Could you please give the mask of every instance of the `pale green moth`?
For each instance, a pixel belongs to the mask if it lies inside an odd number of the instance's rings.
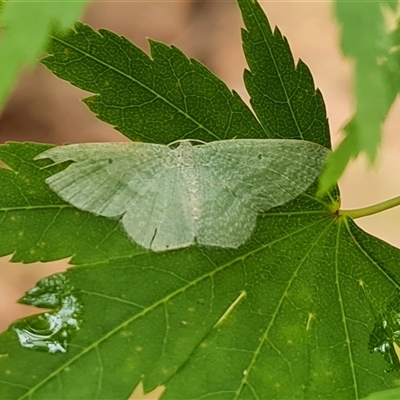
[[[314,181],[322,170],[328,150],[320,145],[306,141],[282,139],[233,139],[193,145],[194,140],[182,140],[166,145],[133,142],[127,143],[109,143],[75,144],[52,148],[39,155],[36,159],[50,158],[57,164],[70,160],[75,161],[64,170],[46,179],[47,185],[63,199],[79,209],[110,218],[122,218],[122,224],[131,239],[145,248],[155,251],[182,248],[194,243],[195,239],[199,245],[237,248],[249,238],[255,227],[257,214],[290,201],[305,191]]]

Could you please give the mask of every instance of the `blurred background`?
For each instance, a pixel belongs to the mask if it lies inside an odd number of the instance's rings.
[[[248,98],[242,80],[242,75],[246,65],[241,47],[240,29],[243,25],[235,0],[131,1],[94,1],[87,8],[82,20],[95,28],[106,28],[126,37],[147,52],[148,48],[146,37],[178,46],[187,55],[201,61],[248,102]],[[111,127],[100,121],[79,100],[88,94],[55,77],[40,64],[23,73],[0,117],[0,142],[10,141],[34,141],[54,144],[120,140],[121,135]],[[339,47],[339,30],[333,15],[333,1],[261,1],[262,5],[273,28],[276,24],[288,39],[296,62],[300,57],[310,68],[316,85],[324,95],[334,147],[341,139],[340,129],[352,115],[353,105],[351,94],[352,82],[352,63],[342,56]],[[400,137],[398,133],[400,121],[400,102],[396,101],[385,124],[383,142],[377,164],[370,168],[363,158],[352,163],[340,181],[343,209],[360,208],[400,195],[400,179],[397,172],[400,168]],[[26,265],[9,263],[10,257],[0,258],[0,330],[4,330],[14,320],[32,313],[38,313],[36,309],[14,303],[42,277],[66,269],[68,265],[66,260],[54,263]],[[400,248],[400,207],[382,213],[357,220],[357,224],[369,233]],[[138,389],[132,398],[142,398]],[[144,398],[156,398],[156,393]]]

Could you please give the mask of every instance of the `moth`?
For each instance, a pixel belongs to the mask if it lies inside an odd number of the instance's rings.
[[[238,248],[251,236],[256,224],[257,214],[287,202],[300,195],[315,181],[322,169],[329,150],[313,142],[285,139],[232,139],[199,144],[197,140],[180,140],[167,145],[134,142],[126,143],[94,143],[69,145],[52,148],[38,155],[36,159],[50,158],[55,164],[73,161],[66,169],[47,178],[46,182],[55,193],[78,209],[109,218],[120,218],[125,231],[133,241],[147,249],[162,251],[186,247],[196,242],[200,245],[227,248]]]

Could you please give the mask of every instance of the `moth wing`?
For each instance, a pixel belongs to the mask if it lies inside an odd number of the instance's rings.
[[[257,211],[240,199],[226,186],[224,181],[216,174],[214,174],[211,168],[199,166],[200,174],[201,211],[196,238],[198,243],[203,245],[216,246],[227,248],[237,248],[249,238],[254,229],[256,223]]]
[[[190,201],[187,189],[181,175],[181,171],[175,166],[166,169],[163,174],[158,176],[147,190],[134,197],[128,210],[122,220],[124,227],[133,240],[146,248],[150,248],[154,251],[161,251],[174,249],[188,246],[194,242],[195,230],[195,224],[190,207]]]
[[[245,242],[254,229],[257,213],[285,203],[293,199],[305,191],[315,180],[322,170],[328,151],[323,147],[311,142],[294,140],[266,139],[244,139],[213,142],[205,145],[195,147],[197,162],[201,169],[202,205],[202,214],[197,236],[199,243],[208,244],[215,244],[224,247],[237,247]]]
[[[168,146],[140,143],[96,143],[94,144],[71,145],[53,148],[39,155],[36,159],[49,158],[58,163],[70,160],[75,161],[64,170],[46,179],[51,189],[67,202],[82,210],[107,217],[117,217],[123,215],[122,223],[128,235],[136,242],[144,247],[158,251],[185,246],[194,241],[193,224],[185,207],[187,194],[171,150]]]
[[[244,202],[248,202],[261,211],[265,211],[271,208],[285,203],[293,199],[305,191],[315,180],[322,170],[329,150],[315,143],[297,140],[279,139],[246,139],[214,142],[201,146],[195,146],[201,159],[200,163],[206,166],[215,177],[225,185],[227,189]]]
[[[158,148],[158,152],[162,153],[168,150],[167,146],[144,143],[136,142],[116,142],[110,143],[95,143],[75,144],[53,147],[41,153],[35,157],[35,160],[44,159],[48,158],[53,160],[56,164],[70,160],[71,161],[84,161],[89,158],[92,160],[102,160],[110,158],[120,157],[124,154],[128,156],[128,154],[133,156],[141,152],[145,154],[147,153],[146,149],[150,147],[154,149]]]
[[[81,144],[56,147],[42,153],[35,159],[49,158],[58,163],[71,160],[76,161],[62,171],[46,179],[46,184],[64,200],[78,208],[99,215],[110,217],[116,217],[122,215],[127,209],[132,198],[142,191],[145,191],[155,177],[163,174],[164,170],[163,160],[167,157],[170,151],[167,146],[137,143],[96,143],[92,144]]]

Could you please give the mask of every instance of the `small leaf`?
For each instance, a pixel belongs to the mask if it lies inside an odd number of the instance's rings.
[[[21,68],[25,68],[31,65],[39,55],[48,39],[48,36],[55,27],[63,29],[70,25],[81,13],[86,0],[68,1],[57,2],[28,0],[23,2],[14,1],[0,2],[0,25],[3,29],[0,39],[0,52],[1,56],[0,61],[0,109],[3,105],[7,96],[11,89]],[[2,9],[4,4],[4,12]]]
[[[381,1],[361,2],[356,1],[336,0],[335,7],[337,17],[342,29],[342,36],[341,45],[344,54],[355,61],[354,67],[355,83],[354,91],[355,93],[356,111],[350,122],[344,127],[345,137],[335,152],[328,161],[325,171],[321,177],[320,194],[334,186],[350,160],[356,157],[361,153],[365,153],[371,162],[375,160],[381,140],[381,133],[382,125],[387,115],[400,87],[392,84],[398,79],[400,65],[392,53],[396,45],[391,34],[386,29],[382,12],[383,4],[389,4],[393,8],[392,2]]]
[[[335,185],[337,181],[343,173],[346,167],[348,160],[357,156],[355,143],[356,137],[352,135],[345,137],[336,150],[328,156],[327,161],[325,167],[322,172],[319,179],[319,184],[318,195],[322,196],[330,191]]]
[[[33,305],[37,307],[48,308],[53,309],[53,311],[18,321],[13,328],[16,333],[21,344],[25,348],[38,350],[53,354],[57,352],[65,353],[67,350],[67,343],[76,332],[80,329],[82,309],[82,307],[77,297],[71,293],[73,288],[69,286],[67,281],[64,275],[60,274],[44,278],[38,282],[37,286],[29,291],[19,302],[24,304]]]

